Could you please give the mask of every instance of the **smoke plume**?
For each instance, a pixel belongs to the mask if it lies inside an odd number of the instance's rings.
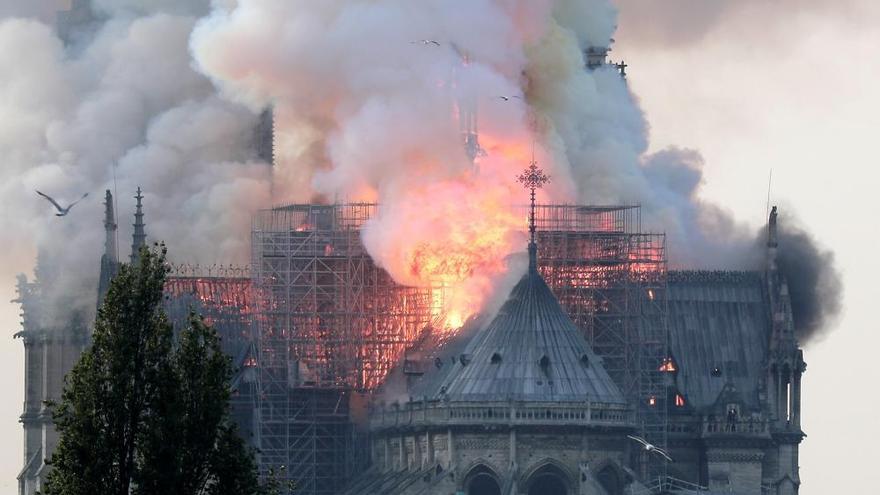
[[[791,304],[797,337],[802,344],[810,344],[823,340],[842,308],[843,287],[840,275],[836,267],[833,253],[821,248],[811,234],[803,229],[792,215],[783,212],[780,216],[777,265],[780,272],[787,280],[790,292]],[[762,231],[758,238],[764,238]]]
[[[494,285],[503,267],[497,260],[522,248],[521,219],[504,206],[523,194],[512,180],[533,154],[555,179],[544,199],[592,204],[641,203],[648,229],[667,231],[673,267],[755,268],[754,237],[726,211],[699,198],[703,160],[695,150],[672,148],[648,155],[648,126],[636,100],[614,68],[584,71],[584,49],[608,46],[617,24],[617,9],[609,1],[424,1],[416,7],[401,0],[300,2],[242,0],[216,9],[196,28],[191,45],[198,67],[214,81],[225,97],[256,109],[272,103],[278,116],[279,160],[275,187],[291,199],[378,200],[384,208],[365,230],[364,242],[374,258],[402,283],[417,284],[436,278],[455,284],[472,299]],[[480,141],[487,155],[476,160],[479,173],[471,173],[459,126],[463,102],[473,102],[478,117]]]
[[[134,191],[139,185],[144,189],[147,229],[151,239],[166,240],[176,260],[195,262],[247,262],[247,235],[252,211],[270,202],[270,168],[257,160],[249,141],[257,119],[253,111],[218,97],[211,81],[192,69],[187,44],[198,13],[207,12],[208,2],[127,1],[123,2],[95,2],[98,21],[67,47],[50,26],[34,19],[8,18],[0,20],[0,156],[4,156],[0,185],[0,227],[5,245],[23,246],[4,258],[3,274],[32,265],[34,247],[39,253],[39,271],[47,304],[46,327],[62,324],[69,310],[88,312],[94,308],[99,256],[103,249],[102,200],[105,188],[117,192],[120,259],[128,259]],[[54,217],[52,205],[35,195],[36,188],[67,204],[88,191],[89,197],[64,217]]]
[[[275,188],[293,200],[321,197],[331,200],[380,201],[381,211],[364,229],[364,242],[373,258],[400,282],[421,285],[434,281],[457,286],[456,298],[464,304],[455,320],[480,307],[487,290],[504,270],[503,257],[524,248],[523,220],[511,210],[511,199],[525,197],[514,176],[527,165],[534,142],[528,106],[523,98],[522,77],[528,61],[524,48],[540,39],[554,2],[428,0],[417,5],[400,0],[299,2],[243,0],[233,8],[217,8],[193,33],[192,47],[198,67],[213,79],[226,97],[256,109],[271,103],[278,118],[276,130],[282,143],[276,154]],[[477,159],[478,174],[466,153],[462,135],[469,112],[478,117],[479,137],[485,154]],[[534,151],[540,160],[544,153],[539,141]]]
[[[528,199],[515,178],[533,158],[554,178],[539,200],[593,204],[642,203],[646,229],[666,232],[672,267],[755,268],[754,235],[724,210],[699,198],[703,160],[696,150],[672,148],[648,154],[648,124],[626,82],[612,66],[585,71],[584,50],[608,46],[617,26],[617,8],[610,0],[188,0],[92,0],[99,21],[66,46],[47,25],[34,20],[5,19],[0,24],[0,155],[8,161],[2,170],[0,232],[22,245],[38,247],[42,262],[63,272],[52,289],[60,297],[85,296],[75,305],[91,307],[102,239],[100,195],[107,188],[119,191],[120,247],[126,246],[132,192],[139,184],[146,192],[148,234],[166,241],[176,259],[208,263],[245,260],[251,212],[275,201],[379,201],[382,210],[364,227],[363,240],[372,257],[399,282],[410,284],[442,283],[450,288],[455,324],[491,300],[491,291],[509,277],[505,260],[525,249],[524,216],[511,205]],[[820,296],[835,286],[831,259],[804,234],[788,259],[820,270],[792,269],[792,293],[799,284],[798,317],[808,336],[836,309]],[[276,129],[274,169],[256,159],[250,139],[259,111],[273,107]],[[32,191],[37,188],[68,202],[86,191],[92,195],[66,218],[57,219]],[[479,136],[480,149],[463,145],[469,133]]]

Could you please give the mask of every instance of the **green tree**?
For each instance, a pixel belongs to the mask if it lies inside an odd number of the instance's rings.
[[[252,454],[237,435],[229,419],[230,378],[232,373],[229,358],[222,353],[217,333],[194,314],[176,338],[161,305],[167,273],[166,251],[163,247],[153,250],[144,249],[136,266],[121,266],[97,315],[92,345],[67,377],[61,401],[53,407],[60,442],[52,458],[46,493],[50,495],[108,494],[247,495],[258,493],[257,472]]]

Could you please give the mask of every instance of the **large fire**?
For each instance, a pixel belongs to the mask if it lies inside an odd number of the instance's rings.
[[[399,282],[406,285],[433,288],[437,315],[446,330],[453,330],[461,326],[467,318],[481,309],[493,286],[492,280],[505,272],[507,255],[524,248],[523,222],[512,206],[512,186],[494,183],[482,177],[466,173],[455,179],[428,184],[408,191],[394,202],[394,210],[381,213],[379,217],[370,221],[365,230],[365,243],[378,248],[372,251],[380,253],[379,263]]]

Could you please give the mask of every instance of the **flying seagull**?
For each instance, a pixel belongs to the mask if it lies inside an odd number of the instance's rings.
[[[426,39],[421,39],[423,40],[412,41],[409,43],[414,44],[420,44],[427,45],[432,44],[439,47],[441,44],[439,41]]]
[[[672,458],[663,450],[651,444],[644,439],[637,436],[627,435],[628,438],[633,440],[639,443],[643,446],[645,451],[654,453],[661,456],[670,462],[674,462]]]
[[[522,99],[524,99],[522,97],[518,95],[508,96],[503,96],[503,95],[498,97],[505,102],[510,101],[511,98]]]
[[[87,197],[89,193],[86,193],[79,199],[75,201],[66,207],[63,207],[51,197],[43,193],[36,189],[37,194],[47,199],[58,211],[55,216],[61,217],[66,216],[75,205],[79,202]]]

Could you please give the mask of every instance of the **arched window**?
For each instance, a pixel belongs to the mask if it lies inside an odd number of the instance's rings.
[[[610,464],[599,470],[596,476],[597,480],[609,495],[623,495],[623,486],[617,469],[612,465]]]
[[[589,367],[590,363],[590,360],[588,355],[586,354],[582,354],[580,358],[580,361],[583,366],[588,367]]]
[[[467,495],[501,495],[501,487],[493,471],[484,465],[480,465],[475,467],[469,472],[465,478],[464,487]]]
[[[678,370],[678,366],[675,361],[671,356],[666,356],[663,360],[657,371],[671,373],[676,373]]]
[[[546,371],[550,364],[550,360],[548,356],[545,354],[539,359],[538,363],[543,370]]]
[[[526,483],[528,495],[567,495],[571,492],[569,479],[562,470],[552,464],[547,464],[536,471],[530,476]]]

